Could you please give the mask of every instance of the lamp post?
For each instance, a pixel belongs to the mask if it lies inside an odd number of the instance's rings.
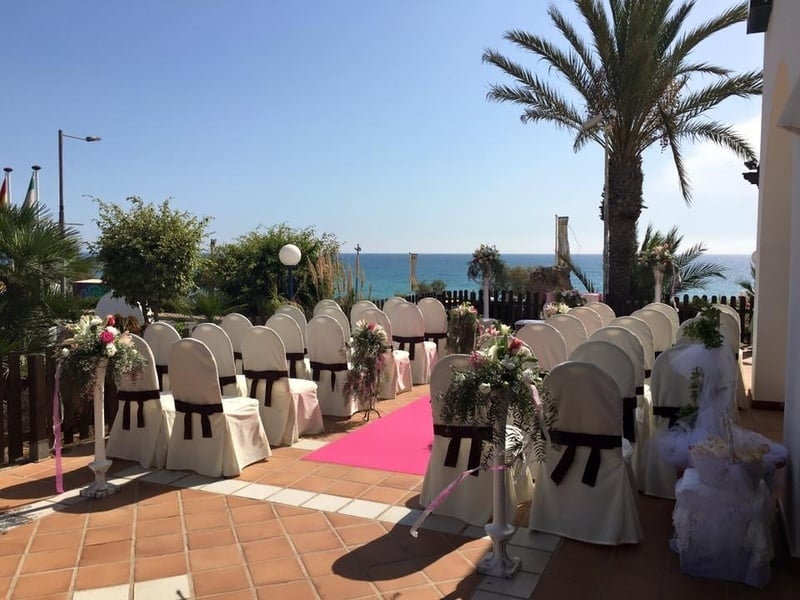
[[[288,268],[288,295],[290,301],[294,298],[294,268],[299,262],[302,256],[300,249],[295,244],[286,244],[279,250],[279,259],[282,264]]]
[[[604,167],[604,187],[602,208],[603,228],[603,289],[604,299],[606,299],[608,294],[608,262],[609,228],[608,220],[609,210],[609,133],[612,125],[617,116],[617,110],[610,109],[599,114],[593,116],[583,123],[581,127],[583,131],[588,133],[601,124],[603,129]]]
[[[355,294],[354,300],[357,301],[359,300],[359,271],[360,267],[359,256],[362,249],[358,243],[357,244],[354,250],[355,250],[356,254],[355,265]]]
[[[60,128],[58,131],[58,168],[59,190],[59,229],[63,237],[65,230],[64,190],[63,179],[63,139],[68,138],[75,139],[87,142],[96,142],[102,139],[98,136],[87,136],[83,137],[66,134]],[[66,278],[62,277],[60,289],[62,296],[66,294]]]

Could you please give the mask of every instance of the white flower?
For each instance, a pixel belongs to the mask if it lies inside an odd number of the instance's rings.
[[[529,384],[535,384],[535,373],[531,369],[525,368],[522,373],[522,377],[525,382]]]
[[[104,328],[106,329],[104,330],[111,332],[115,337],[115,338],[119,336],[119,330],[112,326],[108,326]]]
[[[483,383],[479,384],[479,392],[484,395],[488,395],[491,391],[491,385],[487,383]]]
[[[103,321],[100,317],[99,317],[95,316],[90,318],[89,323],[90,326],[98,325],[104,322]]]
[[[527,345],[523,345],[522,347],[518,349],[516,355],[521,357],[524,358],[530,357],[532,356],[532,352],[528,346]]]
[[[453,377],[453,379],[454,383],[458,384],[463,383],[466,379],[466,378],[465,374],[460,372],[456,372]]]
[[[65,347],[61,349],[61,357],[64,358],[68,357],[70,353],[70,349]]]
[[[106,356],[111,357],[112,357],[117,353],[117,349],[115,344],[114,343],[110,343],[105,345],[105,352]]]
[[[510,326],[505,324],[501,324],[499,327],[499,333],[502,335],[506,335],[510,334],[511,330]]]
[[[510,358],[506,358],[502,360],[500,364],[501,364],[503,368],[510,371],[515,369],[516,365],[514,360]]]

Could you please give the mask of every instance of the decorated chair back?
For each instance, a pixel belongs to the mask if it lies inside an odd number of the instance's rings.
[[[362,319],[361,315],[365,310],[373,308],[377,308],[377,305],[373,302],[369,300],[362,300],[355,303],[352,307],[350,313],[350,322],[352,327],[355,327],[355,324]]]
[[[277,309],[275,314],[286,314],[292,317],[297,323],[300,328],[302,336],[304,348],[307,348],[306,333],[307,323],[307,319],[302,309],[295,305],[286,303],[282,305]]]
[[[644,351],[642,343],[636,335],[631,331],[623,327],[617,326],[607,326],[598,330],[591,336],[590,340],[595,341],[605,341],[617,346],[625,352],[629,357],[633,366],[635,379],[637,388],[643,388],[645,378],[644,359]],[[641,389],[639,393],[644,392]]]
[[[166,322],[157,321],[152,323],[145,329],[143,338],[148,344],[153,353],[155,367],[158,374],[159,390],[169,389],[168,381],[164,381],[164,376],[168,371],[169,352],[172,345],[181,339],[180,335],[174,327]]]
[[[661,352],[665,351],[673,345],[677,334],[677,328],[673,332],[673,324],[669,317],[661,310],[650,308],[644,308],[633,312],[631,316],[637,317],[647,322],[653,332],[654,350],[656,356]]]
[[[591,307],[583,306],[571,308],[567,314],[569,314],[579,318],[584,325],[588,336],[604,325],[601,315]]]
[[[243,355],[243,372],[246,378],[249,397],[256,397],[259,389],[272,390],[273,386],[281,386],[285,392],[289,393],[288,372],[284,345],[278,333],[274,330],[264,326],[253,326],[245,335],[242,341]],[[263,400],[265,392],[258,397]]]
[[[221,404],[221,394],[218,379],[217,363],[209,347],[199,339],[186,338],[178,341],[172,346],[169,356],[169,368],[172,394],[177,401],[192,404]]]
[[[323,309],[330,308],[335,309],[342,312],[342,308],[335,300],[331,299],[322,299],[317,302],[313,309],[313,316],[317,316],[318,314],[322,314]]]
[[[398,296],[395,296],[385,300],[383,305],[382,310],[388,314],[389,314],[391,308],[399,304],[405,303],[409,302],[406,299]]]
[[[680,319],[677,311],[671,305],[661,302],[654,302],[646,305],[642,308],[657,310],[666,316],[670,321],[670,322],[674,336],[680,324]]]
[[[334,308],[331,306],[321,306],[314,316],[325,315],[332,317],[341,327],[345,335],[345,339],[349,340],[351,336],[351,325],[346,314],[339,308]]]
[[[648,378],[652,369],[655,358],[653,335],[652,329],[647,322],[637,317],[629,316],[617,317],[610,322],[609,325],[622,327],[629,330],[637,336],[642,344],[644,355],[644,359],[645,377]]]
[[[192,332],[192,338],[202,341],[212,353],[216,362],[219,379],[235,377],[236,372],[233,347],[229,337],[221,327],[215,324],[209,323],[201,323],[194,328]]]
[[[241,347],[243,335],[253,326],[251,321],[243,315],[238,313],[231,313],[222,318],[220,324],[221,328],[225,331],[231,341],[237,366],[237,372],[241,373],[242,348]]]
[[[569,314],[556,314],[546,318],[546,323],[550,324],[561,332],[567,345],[567,356],[581,343],[587,340],[588,336],[586,329],[582,321],[578,318]]]
[[[360,320],[369,323],[375,323],[381,326],[386,332],[389,343],[393,342],[392,333],[392,327],[389,319],[385,312],[377,308],[371,308],[362,311]]]
[[[283,344],[285,353],[285,359],[289,368],[291,376],[302,379],[306,378],[306,371],[304,362],[305,350],[303,336],[299,325],[289,314],[275,313],[266,322],[266,327],[270,328],[278,334]]]
[[[118,385],[118,391],[150,391],[159,389],[159,384],[155,361],[153,353],[147,342],[140,336],[133,334],[129,334],[134,347],[144,359],[145,363],[141,371],[134,376],[133,374],[123,374]]]
[[[614,311],[609,305],[602,302],[590,302],[585,305],[590,308],[596,312],[601,316],[604,325],[606,325],[617,316]]]
[[[537,359],[539,368],[545,371],[549,371],[557,365],[567,360],[567,344],[561,332],[550,324],[543,322],[529,323],[522,327],[515,335],[528,345]]]
[[[442,424],[441,415],[442,402],[441,397],[449,387],[453,379],[454,369],[466,369],[469,365],[469,355],[463,354],[451,354],[440,359],[434,367],[431,374],[430,385],[430,392],[433,420],[437,424]]]
[[[442,302],[435,298],[431,297],[419,299],[417,305],[422,312],[426,339],[435,342],[440,356],[444,355],[447,345],[448,320],[447,316],[447,312]]]

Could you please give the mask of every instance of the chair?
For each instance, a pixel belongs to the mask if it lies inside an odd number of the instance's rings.
[[[222,318],[220,325],[230,338],[233,349],[236,368],[236,374],[242,374],[242,357],[241,342],[244,335],[253,325],[251,321],[246,317],[238,313],[231,313]]]
[[[554,314],[544,321],[559,330],[563,336],[567,346],[567,356],[581,343],[588,339],[588,335],[586,329],[581,320],[574,316],[569,314]]]
[[[726,304],[719,303],[715,303],[711,305],[723,313],[731,314],[729,315],[733,316],[741,328],[741,318],[737,310],[730,306]]]
[[[380,382],[378,395],[379,399],[388,399],[395,398],[397,394],[412,390],[413,385],[410,359],[408,351],[394,349],[388,352],[387,361],[384,373],[389,375]],[[387,315],[378,308],[364,310],[361,320],[370,323],[375,323],[383,327],[386,332],[389,342],[393,344],[392,327]]]
[[[639,339],[643,346],[645,375],[646,381],[650,378],[655,356],[652,328],[645,321],[637,317],[629,316],[617,317],[607,324],[607,325],[624,327],[636,335]]]
[[[287,303],[282,305],[276,310],[276,314],[287,314],[293,318],[297,323],[301,330],[303,342],[303,348],[304,354],[307,354],[306,332],[307,324],[307,319],[305,314],[301,308],[296,305]]]
[[[305,357],[305,349],[302,331],[296,320],[289,313],[274,313],[266,322],[266,326],[277,332],[284,346],[286,360],[290,378],[305,379],[311,379],[310,368]]]
[[[278,332],[263,326],[256,326],[247,331],[242,340],[243,358],[243,371],[248,385],[248,397],[259,400],[259,413],[268,439],[271,446],[291,445],[298,441],[301,435],[320,433],[324,431],[322,415],[317,398],[317,385],[312,381],[289,377],[284,346]]]
[[[345,335],[345,339],[349,342],[351,338],[351,325],[346,314],[339,308],[333,308],[332,306],[326,305],[327,306],[322,306],[315,312],[315,316],[322,315],[326,315],[334,318],[343,330]]]
[[[608,374],[598,367],[588,363],[568,361],[557,366],[546,376],[544,384],[556,403],[558,414],[557,431],[550,431],[551,441],[558,445],[548,447],[545,460],[537,466],[536,487],[530,511],[529,525],[531,529],[592,543],[614,545],[639,542],[644,538],[638,515],[636,495],[629,474],[629,465],[623,456],[622,419],[622,399],[618,386]]]
[[[191,337],[202,341],[210,350],[214,356],[218,371],[219,385],[222,395],[234,397],[242,397],[247,395],[247,389],[244,375],[237,375],[236,371],[232,344],[226,333],[220,326],[210,323],[201,323],[192,330]]]
[[[312,316],[316,316],[321,313],[322,309],[327,308],[332,308],[342,312],[342,308],[335,300],[331,299],[320,299],[315,305],[312,312]]]
[[[354,327],[358,321],[362,320],[361,316],[364,311],[371,308],[378,308],[376,304],[369,300],[360,300],[362,301],[355,302],[351,308],[350,313],[350,321],[351,327]]]
[[[395,296],[385,300],[382,309],[387,315],[390,309],[395,306],[399,304],[405,303],[409,302],[405,298],[397,296]]]
[[[631,331],[625,327],[609,325],[600,329],[593,333],[589,339],[593,341],[605,341],[613,344],[624,350],[631,360],[633,366],[637,389],[637,395],[641,395],[645,394],[645,388],[644,349],[640,339]]]
[[[736,389],[736,405],[740,408],[744,409],[749,408],[749,404],[741,371],[741,353],[740,342],[741,336],[740,321],[738,315],[734,316],[735,311],[728,306],[726,311],[719,308],[726,305],[715,305],[716,308],[720,309],[720,330],[723,336],[725,344],[731,351],[735,361],[739,367],[737,371],[738,375]]]
[[[425,331],[424,320],[421,310],[414,304],[409,302],[402,302],[390,307],[390,311],[385,311],[392,326],[393,340],[399,350],[408,350],[411,363],[413,385],[427,384],[430,379],[431,371],[438,358],[436,343],[425,341],[424,336]]]
[[[595,331],[604,325],[602,317],[597,311],[590,307],[584,306],[572,307],[567,314],[574,316],[580,319],[586,330],[587,336],[589,336]]]
[[[632,313],[631,316],[637,317],[645,321],[650,326],[653,333],[654,351],[655,357],[675,344],[674,343],[677,336],[677,328],[673,332],[673,324],[669,317],[661,310],[651,308],[649,309],[640,309]]]
[[[590,302],[584,305],[599,313],[601,317],[605,326],[612,320],[617,317],[613,309],[609,305],[602,302]]]
[[[427,508],[445,488],[461,473],[469,468],[477,467],[487,452],[492,438],[492,427],[488,424],[478,427],[448,425],[442,422],[440,396],[450,385],[455,368],[466,368],[470,362],[467,355],[453,354],[442,358],[433,369],[430,382],[431,405],[433,420],[433,442],[429,462],[423,481],[420,496],[420,504]],[[477,526],[484,526],[492,514],[492,471],[479,470],[475,476],[466,477],[462,483],[434,509],[431,513],[453,517]],[[512,471],[506,470],[505,474],[507,491],[506,510],[507,515],[514,515],[517,507],[517,489]],[[478,447],[473,451],[475,443]]]
[[[557,365],[567,360],[567,345],[561,332],[550,324],[543,322],[525,324],[515,335],[528,345],[537,359],[539,368],[545,371],[549,371]]]
[[[677,310],[671,305],[661,302],[653,302],[644,306],[643,309],[652,309],[660,312],[666,316],[670,321],[673,337],[672,342],[674,343],[676,334],[680,324],[680,319]]]
[[[344,396],[343,389],[349,367],[347,362],[345,333],[335,319],[327,315],[318,315],[308,322],[307,334],[308,352],[313,381],[318,385],[317,394],[322,415],[349,417],[359,410],[357,399]]]
[[[154,364],[158,378],[158,386],[160,391],[170,391],[170,386],[168,368],[168,358],[170,349],[173,344],[181,339],[181,336],[173,326],[163,321],[157,321],[148,325],[145,329],[143,337],[148,344],[152,352],[154,359]]]
[[[442,358],[447,352],[448,319],[446,310],[443,303],[437,299],[432,297],[428,297],[418,300],[417,305],[422,312],[425,330],[424,336],[426,340],[436,343],[438,355]]]
[[[112,425],[106,450],[108,456],[137,462],[144,468],[163,468],[166,463],[168,442],[175,418],[174,400],[171,394],[159,392],[157,371],[152,351],[144,339],[131,333],[132,344],[145,360],[142,372],[136,375],[124,374],[117,387],[119,400],[117,413]]]
[[[637,388],[636,371],[629,355],[620,347],[607,341],[590,339],[577,347],[569,357],[569,361],[587,362],[597,366],[610,375],[620,389],[623,400],[623,436],[632,446],[631,464],[636,488],[641,490],[644,485],[644,475],[650,432],[650,420],[649,405],[639,406]]]
[[[170,436],[167,455],[167,468],[175,470],[191,470],[210,477],[237,476],[247,465],[271,456],[271,450],[258,411],[258,401],[250,398],[223,398],[220,393],[216,362],[210,349],[199,339],[187,338],[175,343],[170,350],[169,365],[176,411],[176,420]]]

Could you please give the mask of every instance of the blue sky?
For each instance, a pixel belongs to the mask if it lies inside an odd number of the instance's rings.
[[[501,39],[506,29],[521,28],[555,38],[546,16],[547,2],[535,0],[291,0],[139,0],[134,4],[89,0],[12,0],[2,3],[4,37],[1,166],[13,167],[13,202],[22,201],[33,164],[40,164],[40,200],[58,214],[57,133],[103,136],[99,143],[64,140],[65,217],[90,241],[96,237],[96,206],[87,195],[119,203],[132,194],[156,204],[170,197],[172,207],[213,218],[208,232],[222,244],[259,227],[280,223],[335,234],[346,251],[359,242],[365,252],[469,252],[481,243],[496,244],[501,253],[549,252],[553,248],[554,214],[570,216],[572,253],[593,253],[601,250],[602,225],[596,213],[603,182],[603,150],[597,145],[572,153],[572,136],[547,124],[522,125],[517,107],[486,102],[489,84],[509,81],[497,69],[481,63],[482,50],[490,46],[520,59],[542,74],[545,68]],[[677,223],[687,243],[704,241],[713,253],[749,253],[756,248],[757,189],[741,179],[742,163],[730,153],[708,146],[686,147],[686,158],[695,193],[692,207],[685,207],[669,155],[654,149],[645,156],[645,205],[639,229],[651,221],[662,231]],[[744,23],[701,46],[696,57],[741,71],[762,68],[763,35],[746,35]],[[735,125],[758,148],[761,98],[730,101],[713,115]],[[693,11],[696,22],[717,13],[730,2],[704,0]],[[570,2],[557,0],[565,14],[574,15]]]

